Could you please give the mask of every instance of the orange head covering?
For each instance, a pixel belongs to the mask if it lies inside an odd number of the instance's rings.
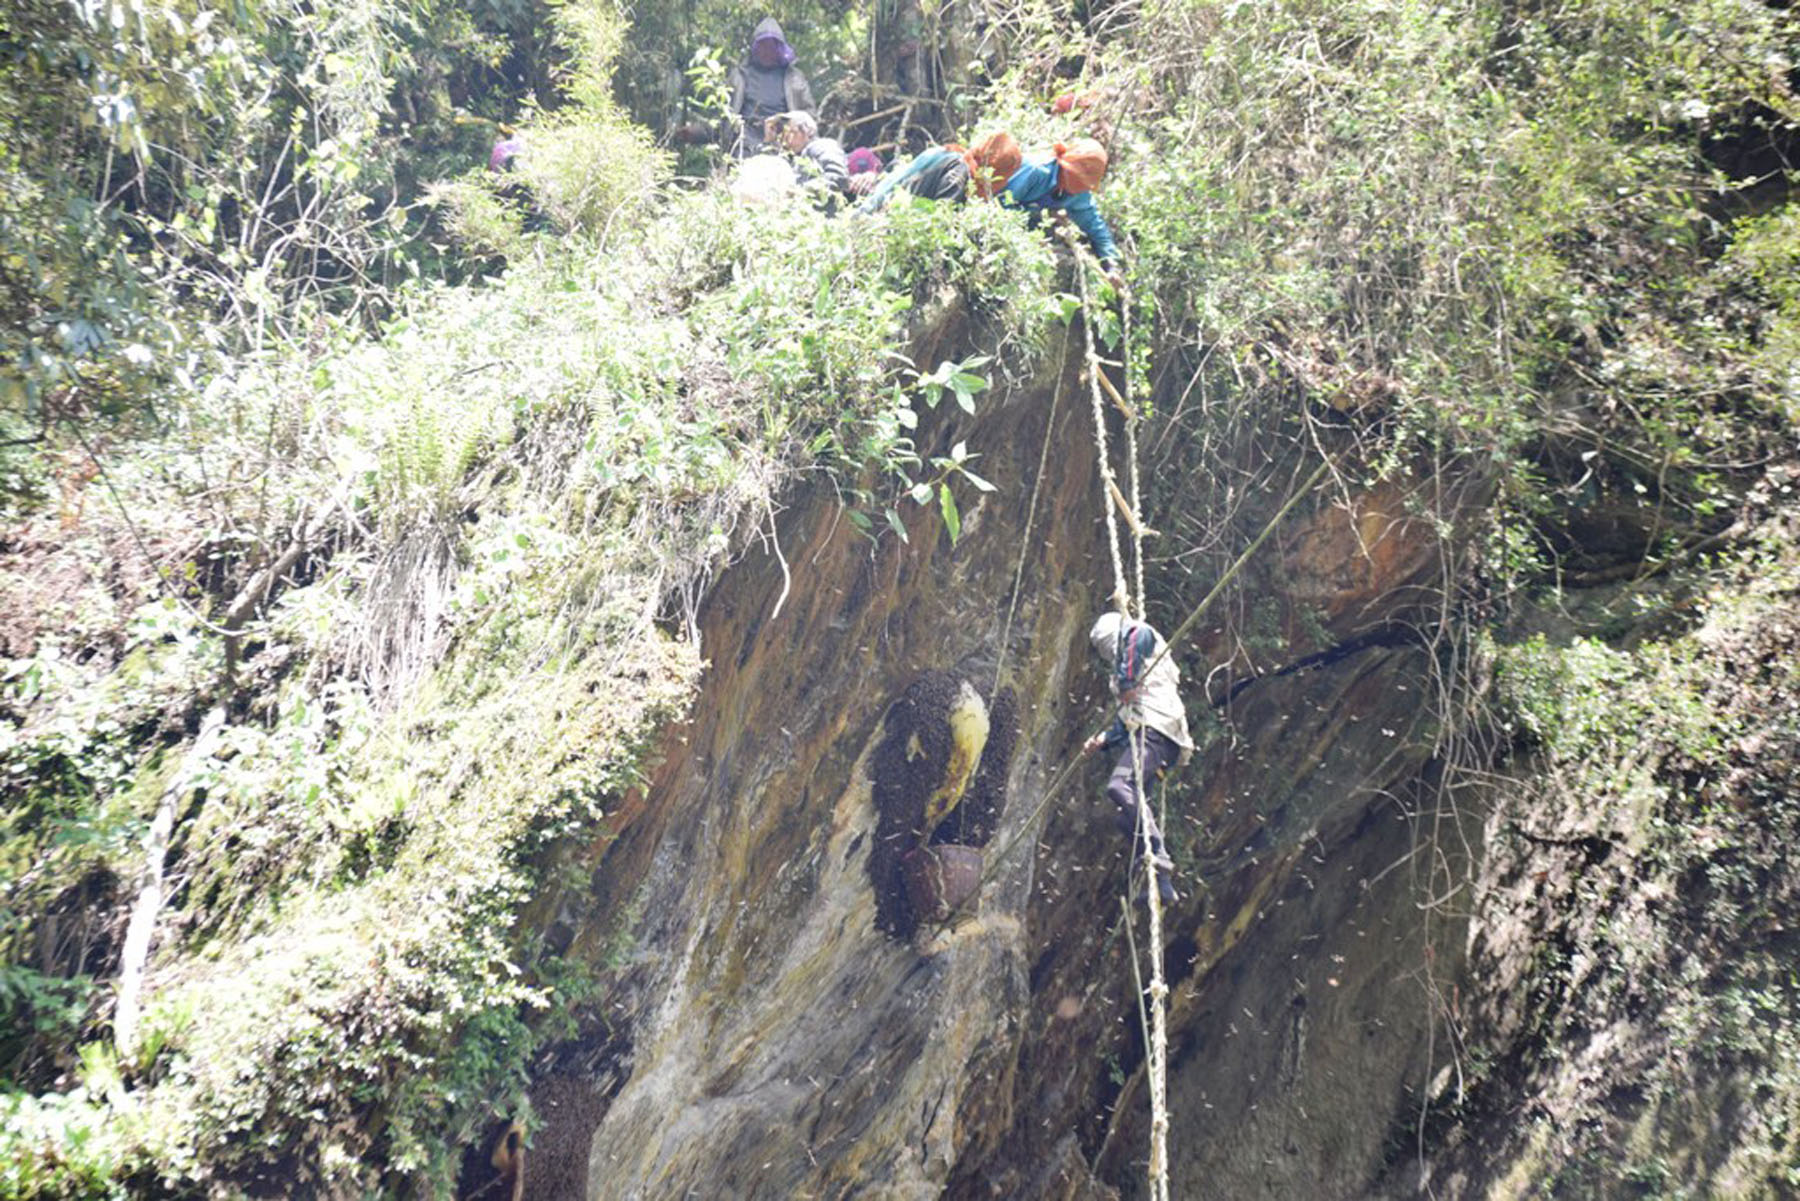
[[[1071,195],[1091,191],[1103,178],[1108,162],[1107,153],[1098,141],[1088,138],[1079,138],[1069,143],[1054,143],[1053,150],[1059,169],[1058,185],[1061,191]]]
[[[1008,132],[998,132],[988,136],[969,149],[951,146],[964,159],[978,193],[984,198],[990,198],[1004,186],[1006,182],[1022,163],[1023,157],[1019,144]]]

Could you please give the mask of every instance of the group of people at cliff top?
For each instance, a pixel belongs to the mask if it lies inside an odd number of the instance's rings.
[[[735,149],[741,159],[772,151],[789,160],[803,189],[812,191],[828,210],[853,203],[858,212],[878,212],[899,189],[925,199],[959,204],[973,197],[1036,212],[1063,212],[1083,232],[1104,267],[1117,283],[1120,252],[1092,194],[1107,169],[1107,152],[1097,140],[1083,138],[1026,153],[1010,133],[992,132],[970,146],[944,145],[921,152],[905,167],[885,172],[875,153],[862,147],[847,154],[839,141],[820,135],[810,88],[775,20],[765,18],[755,29],[745,59],[730,72],[731,115],[742,131]],[[1105,789],[1122,832],[1131,839],[1134,860],[1147,844],[1154,883],[1161,900],[1174,903],[1173,864],[1145,788],[1187,758],[1193,746],[1179,689],[1179,670],[1162,637],[1149,624],[1107,611],[1094,623],[1089,636],[1097,655],[1110,664],[1109,685],[1119,707],[1110,729],[1084,742],[1083,755],[1105,750],[1115,761]]]
[[[884,172],[880,157],[865,147],[847,153],[838,139],[821,136],[810,87],[776,21],[766,18],[755,27],[746,56],[729,72],[730,112],[739,134],[733,147],[741,159],[771,151],[782,156],[794,168],[799,186],[830,212],[853,205],[857,212],[874,213],[887,204],[897,189],[930,200],[959,203],[973,196],[1037,214],[1063,212],[1079,228],[1116,284],[1121,261],[1120,251],[1092,195],[1106,171],[1109,155],[1098,140],[1081,137],[1027,153],[1009,132],[992,132],[968,147],[950,143],[923,151],[904,167]]]
[[[1026,154],[1010,133],[992,132],[969,147],[952,144],[927,149],[902,168],[884,172],[880,157],[865,147],[846,153],[838,140],[820,136],[810,87],[776,21],[764,18],[756,27],[744,60],[730,70],[730,110],[741,169],[778,157],[800,188],[830,212],[852,204],[858,212],[875,213],[900,189],[922,199],[960,204],[972,196],[1037,213],[1064,212],[1086,236],[1102,266],[1117,285],[1121,254],[1092,196],[1107,169],[1107,154],[1100,142],[1085,137]],[[1106,789],[1121,830],[1132,839],[1133,862],[1147,845],[1156,890],[1164,902],[1176,901],[1172,865],[1157,818],[1146,801],[1147,787],[1184,761],[1194,748],[1179,691],[1179,670],[1162,637],[1147,623],[1107,611],[1093,625],[1089,636],[1096,653],[1110,664],[1109,685],[1119,708],[1109,730],[1084,742],[1083,756],[1105,749],[1115,760]],[[503,126],[504,139],[493,147],[488,169],[504,173],[524,148],[520,138]]]

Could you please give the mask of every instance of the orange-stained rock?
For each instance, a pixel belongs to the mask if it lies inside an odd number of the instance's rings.
[[[1428,602],[1440,568],[1441,542],[1437,526],[1422,514],[1417,481],[1389,480],[1347,494],[1331,489],[1331,502],[1296,520],[1293,533],[1282,540],[1280,576],[1284,600],[1296,610],[1290,616],[1288,633],[1298,650],[1321,650],[1317,636],[1304,627],[1304,611],[1311,610],[1335,639],[1347,638],[1373,626],[1415,615],[1420,605]]]

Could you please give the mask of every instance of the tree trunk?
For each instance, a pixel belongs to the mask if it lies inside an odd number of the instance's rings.
[[[155,926],[162,904],[167,850],[171,841],[178,807],[188,794],[198,769],[213,753],[225,723],[225,710],[223,705],[215,705],[203,719],[198,736],[162,792],[146,841],[145,863],[124,944],[114,1023],[115,1046],[122,1061],[135,1053],[141,1013],[141,993]]]

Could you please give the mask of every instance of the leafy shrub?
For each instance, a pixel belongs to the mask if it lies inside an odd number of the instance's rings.
[[[561,230],[584,232],[609,245],[633,230],[638,219],[649,207],[670,175],[669,155],[655,147],[649,133],[615,118],[580,115],[549,120],[531,128],[516,173],[529,184],[535,200]]]

